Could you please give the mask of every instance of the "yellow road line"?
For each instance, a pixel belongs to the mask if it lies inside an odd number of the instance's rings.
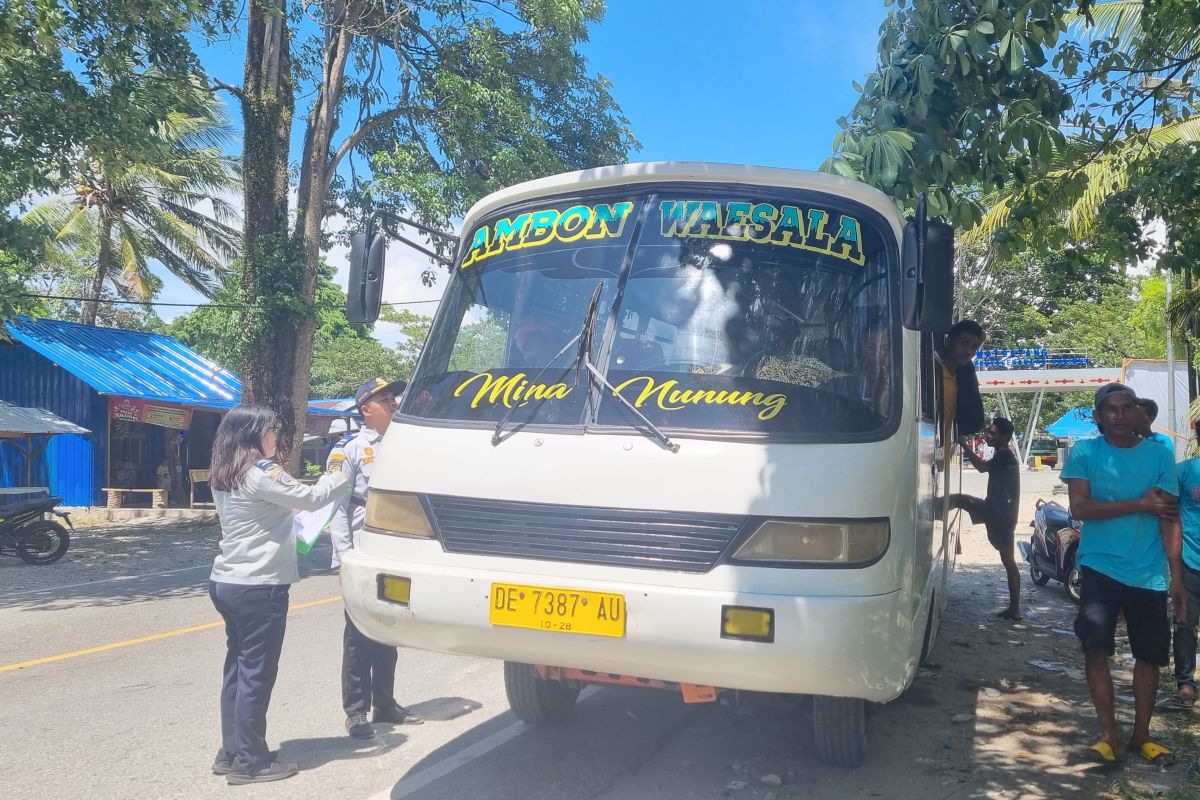
[[[224,621],[216,621],[125,640],[41,658],[0,666],[0,673],[69,659],[159,640],[194,632],[203,631],[224,626]],[[318,600],[290,605],[289,612],[340,601],[343,597],[339,595]]]

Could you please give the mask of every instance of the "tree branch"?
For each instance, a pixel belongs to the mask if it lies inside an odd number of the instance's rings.
[[[331,174],[335,172],[341,160],[360,143],[362,139],[374,130],[384,124],[392,121],[414,109],[406,106],[402,106],[366,118],[344,141],[332,157],[329,170]]]
[[[239,100],[244,102],[245,98],[244,91],[239,87],[231,85],[219,80],[214,79],[212,89],[213,92],[222,90],[227,91],[236,96]]]

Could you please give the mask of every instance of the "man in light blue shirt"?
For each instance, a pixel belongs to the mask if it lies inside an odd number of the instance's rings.
[[[1088,684],[1102,728],[1102,738],[1088,750],[1090,757],[1109,765],[1117,760],[1118,733],[1109,660],[1115,651],[1117,617],[1123,612],[1134,660],[1135,724],[1128,748],[1152,764],[1170,763],[1174,755],[1169,748],[1150,739],[1149,728],[1158,686],[1158,669],[1167,665],[1171,648],[1167,604],[1169,591],[1177,619],[1183,619],[1186,608],[1177,499],[1178,483],[1173,455],[1159,444],[1140,438],[1136,430],[1144,417],[1134,392],[1123,384],[1111,383],[1100,388],[1095,394],[1095,418],[1103,436],[1076,443],[1062,471],[1062,479],[1068,483],[1072,516],[1084,522],[1076,561],[1081,567],[1081,604],[1074,628],[1085,654]]]
[[[1175,453],[1175,445],[1171,436],[1153,430],[1153,425],[1158,413],[1158,404],[1151,398],[1140,398],[1137,403],[1143,414],[1143,419],[1137,427],[1137,431],[1143,438],[1160,444],[1167,448],[1174,459]]]
[[[1183,581],[1187,595],[1187,613],[1184,622],[1175,624],[1173,655],[1178,704],[1189,708],[1195,704],[1197,693],[1195,674],[1197,639],[1196,629],[1200,618],[1200,457],[1193,457],[1178,464],[1180,509],[1182,536]],[[1200,421],[1195,421],[1192,426],[1200,437]]]

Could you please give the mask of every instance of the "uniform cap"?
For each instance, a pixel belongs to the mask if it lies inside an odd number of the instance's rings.
[[[356,408],[361,409],[362,405],[376,395],[385,391],[390,391],[398,396],[406,387],[406,382],[402,380],[392,381],[390,382],[382,378],[373,378],[360,385],[356,391],[354,398]]]

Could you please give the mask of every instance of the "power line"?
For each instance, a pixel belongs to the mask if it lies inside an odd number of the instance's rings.
[[[185,303],[150,301],[141,301],[101,298],[93,298],[31,293],[22,293],[16,296],[23,298],[31,298],[86,302],[93,302],[107,304],[126,304],[146,306],[172,307],[240,309],[255,308],[282,308],[284,306],[270,305],[215,303]],[[392,306],[437,303],[441,300],[420,300],[418,301],[399,301],[383,303],[381,305]]]

